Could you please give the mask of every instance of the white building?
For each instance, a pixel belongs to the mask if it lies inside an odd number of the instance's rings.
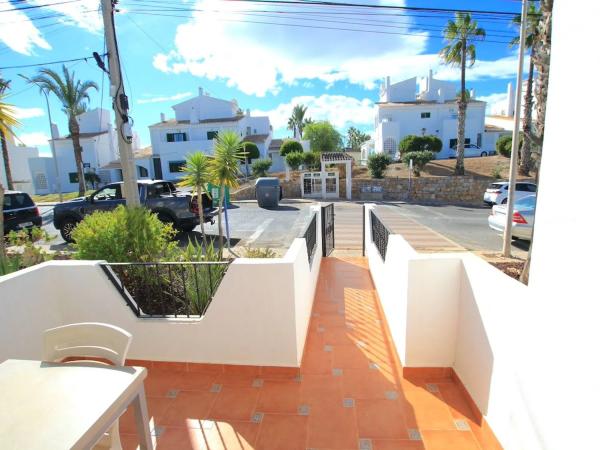
[[[13,184],[14,189],[32,194],[34,193],[34,188],[31,177],[29,167],[29,163],[30,159],[39,157],[39,153],[37,147],[29,147],[22,145],[17,145],[14,140],[13,136],[9,134],[6,138]],[[7,181],[3,158],[0,155],[0,181],[6,190],[7,188]]]
[[[273,158],[273,152],[268,152],[272,139],[272,127],[267,116],[257,117],[251,116],[250,111],[242,112],[236,101],[228,101],[212,97],[199,88],[199,95],[176,105],[172,107],[175,113],[175,118],[167,120],[161,113],[161,121],[149,127],[153,153],[152,175],[156,178],[171,180],[181,178],[180,170],[185,162],[186,156],[190,153],[200,151],[209,155],[213,154],[215,139],[219,133],[228,130],[236,131],[244,141],[252,141],[258,146],[260,153],[260,158]]]
[[[387,152],[391,157],[395,157],[400,140],[408,135],[434,135],[442,139],[443,149],[438,153],[437,158],[447,158],[453,155],[452,147],[456,145],[457,127],[457,108],[456,97],[458,89],[454,83],[434,79],[431,70],[427,77],[420,78],[414,77],[391,85],[389,76],[385,79],[380,91],[380,100],[377,105],[374,127],[375,127],[373,151],[377,153]],[[477,144],[484,151],[494,150],[484,138],[485,109],[487,103],[475,99],[474,91],[470,91],[465,128],[465,143]],[[363,146],[364,152],[369,151],[370,146]],[[362,155],[363,160],[369,155]]]

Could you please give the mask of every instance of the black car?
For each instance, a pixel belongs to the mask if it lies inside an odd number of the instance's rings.
[[[12,231],[18,231],[26,229],[30,229],[35,226],[40,227],[42,224],[42,219],[36,206],[30,196],[26,193],[18,191],[6,191],[3,204],[4,230],[5,235]]]

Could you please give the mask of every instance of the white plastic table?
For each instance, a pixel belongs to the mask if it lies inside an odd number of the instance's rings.
[[[73,449],[88,449],[94,446],[111,425],[130,404],[134,405],[136,423],[141,449],[148,450],[153,448],[148,422],[148,416],[143,383],[147,373],[146,368],[101,366],[88,363],[74,363],[64,364],[25,360],[7,360],[0,364],[0,450]]]

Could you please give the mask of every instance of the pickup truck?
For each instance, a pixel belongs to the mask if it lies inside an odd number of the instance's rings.
[[[172,224],[174,229],[181,232],[190,232],[199,224],[197,197],[190,194],[178,191],[172,183],[164,180],[138,180],[138,186],[141,204],[158,215],[160,221]],[[108,211],[114,209],[119,205],[126,203],[122,195],[122,182],[107,185],[88,196],[57,204],[54,208],[53,224],[66,242],[73,242],[71,232],[84,217],[97,211]],[[211,202],[207,195],[203,193],[202,200],[202,205],[204,212],[204,221],[214,223],[214,217],[218,209],[212,208]]]

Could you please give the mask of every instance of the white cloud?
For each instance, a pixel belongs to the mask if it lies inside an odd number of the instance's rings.
[[[514,54],[506,57],[495,60],[478,60],[473,67],[467,68],[466,75],[467,81],[474,81],[484,79],[502,79],[511,78],[516,75],[518,66],[518,55]],[[455,67],[445,66],[441,66],[436,73],[436,78],[451,81],[456,81],[460,80],[460,69]],[[528,66],[528,57],[523,65]]]
[[[502,93],[495,93],[485,96],[477,96],[476,94],[476,99],[487,102],[486,109],[486,114],[502,114],[502,115],[506,114],[507,106],[507,102],[508,96],[506,92]]]
[[[48,136],[43,132],[33,132],[29,133],[24,133],[19,135],[19,139],[27,146],[41,146],[48,145],[49,136]]]
[[[14,106],[12,108],[17,119],[26,119],[44,116],[44,111],[40,108],[35,107],[31,108],[22,108]]]
[[[50,50],[51,46],[42,36],[40,32],[23,11],[6,11],[1,15],[2,22],[0,25],[0,41],[16,52],[26,55],[32,55],[37,47],[46,50]],[[8,6],[13,6],[9,2]]]
[[[156,103],[181,100],[192,96],[192,92],[187,92],[179,93],[169,96],[150,96],[149,98],[145,98],[137,100],[137,104],[141,104]]]
[[[99,4],[98,0],[81,0],[74,2],[59,4],[54,4],[50,3],[46,0],[29,0],[29,3],[36,5],[45,5],[43,10],[49,10],[63,14],[64,16],[58,19],[60,22],[87,30],[93,32],[97,32],[103,29],[103,24],[102,17],[99,11]]]
[[[287,127],[287,123],[292,111],[293,105],[302,104],[308,107],[306,115],[314,120],[328,120],[339,130],[346,128],[350,126],[371,125],[374,119],[375,105],[371,100],[366,98],[361,100],[357,98],[340,95],[331,95],[325,94],[317,97],[313,96],[299,96],[292,99],[287,103],[283,103],[271,110],[253,110],[252,115],[268,115],[275,130],[284,133]]]

